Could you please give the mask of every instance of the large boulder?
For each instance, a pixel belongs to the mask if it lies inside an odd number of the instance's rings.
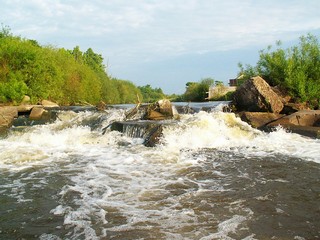
[[[262,112],[268,112],[279,113],[282,111],[284,104],[283,106],[282,98],[274,92],[267,82],[263,79],[258,76],[252,78],[248,80],[237,89],[234,94],[233,100],[233,104],[237,111]]]

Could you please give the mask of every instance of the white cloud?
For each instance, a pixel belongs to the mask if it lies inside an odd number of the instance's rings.
[[[318,12],[320,8],[320,1],[316,0],[279,0],[223,0],[136,0],[132,1],[124,0],[92,0],[88,1],[80,0],[6,0],[2,2],[0,13],[0,22],[10,26],[15,34],[20,34],[25,37],[35,39],[44,44],[51,43],[60,47],[72,48],[77,45],[84,49],[90,47],[96,51],[103,54],[104,58],[110,60],[110,64],[119,68],[135,62],[152,61],[182,55],[206,53],[224,50],[230,50],[260,46],[264,47],[278,40],[285,41],[295,39],[300,35],[320,28],[320,16]]]

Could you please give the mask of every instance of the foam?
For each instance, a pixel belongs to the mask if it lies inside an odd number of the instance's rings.
[[[53,124],[31,127],[22,132],[14,132],[5,139],[0,140],[0,168],[13,173],[37,166],[41,169],[46,168],[48,174],[61,171],[60,166],[66,173],[67,183],[60,189],[57,206],[51,210],[51,214],[64,217],[64,226],[73,230],[69,233],[70,239],[84,238],[95,239],[108,236],[108,232],[141,229],[146,230],[152,226],[161,226],[161,233],[177,237],[182,236],[183,232],[179,233],[179,229],[187,228],[198,223],[198,216],[191,207],[183,206],[183,200],[200,196],[208,191],[222,192],[228,190],[217,181],[210,190],[201,188],[210,179],[200,180],[187,176],[183,173],[184,169],[198,165],[207,160],[205,155],[199,154],[199,149],[214,149],[232,154],[240,152],[247,157],[280,154],[291,156],[320,163],[319,157],[320,141],[289,133],[280,128],[271,133],[265,133],[255,129],[243,122],[232,113],[212,112],[200,112],[194,115],[181,115],[181,121],[174,126],[164,127],[162,144],[154,148],[147,148],[142,145],[142,139],[133,139],[125,137],[121,133],[108,131],[103,136],[101,130],[112,121],[121,118],[124,113],[115,111],[101,114],[83,113],[61,113],[59,119]],[[247,221],[250,214],[246,215],[242,208],[242,212],[218,223],[217,232],[201,239],[231,239],[229,235],[237,232],[240,226]],[[20,179],[4,188],[12,190],[11,194],[19,201],[29,201],[24,197],[26,184]],[[191,187],[174,196],[166,187],[172,185],[182,186],[183,190],[191,182]],[[114,212],[123,219],[123,223],[110,227],[110,218]],[[217,169],[212,173],[222,178],[227,177]],[[54,235],[43,235],[39,237],[56,239]],[[26,177],[30,180],[38,177],[29,173]],[[94,127],[86,124],[93,120],[97,122]],[[241,207],[241,202],[235,202],[235,207]],[[124,146],[118,143],[123,142],[129,143]],[[253,234],[245,239],[253,239]],[[219,163],[212,162],[215,167]],[[45,181],[38,184],[46,185]]]

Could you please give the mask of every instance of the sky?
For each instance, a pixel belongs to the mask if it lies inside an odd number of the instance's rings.
[[[130,81],[139,86],[150,85],[155,88],[159,87],[167,94],[183,94],[187,82],[197,82],[204,78],[212,78],[218,81],[222,81],[227,85],[229,79],[237,77],[239,70],[238,63],[255,65],[259,58],[259,50],[265,49],[270,45],[274,45],[276,41],[281,40],[285,48],[298,43],[300,36],[310,33],[320,38],[320,0],[314,0],[203,0],[1,0],[0,17],[0,23],[10,27],[12,33],[25,38],[37,40],[41,45],[51,45],[58,48],[72,49],[78,45],[83,52],[90,48],[102,55],[109,75],[116,78]]]

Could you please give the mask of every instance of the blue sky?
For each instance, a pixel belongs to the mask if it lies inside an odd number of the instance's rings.
[[[247,64],[255,64],[258,59],[258,51],[280,39],[286,47],[298,41],[299,36],[311,33],[319,37],[320,33],[320,0],[223,0],[73,0],[1,0],[0,23],[10,27],[13,34],[36,40],[43,45],[48,44],[69,49],[78,46],[84,51],[90,47],[96,52],[102,54],[108,67],[108,73],[117,78],[128,80],[140,86],[149,84],[155,87],[161,87],[165,93],[183,93],[185,89],[185,84],[190,81],[199,81],[203,78],[209,77],[227,83],[229,78],[235,78],[239,70],[237,64],[241,62]]]

